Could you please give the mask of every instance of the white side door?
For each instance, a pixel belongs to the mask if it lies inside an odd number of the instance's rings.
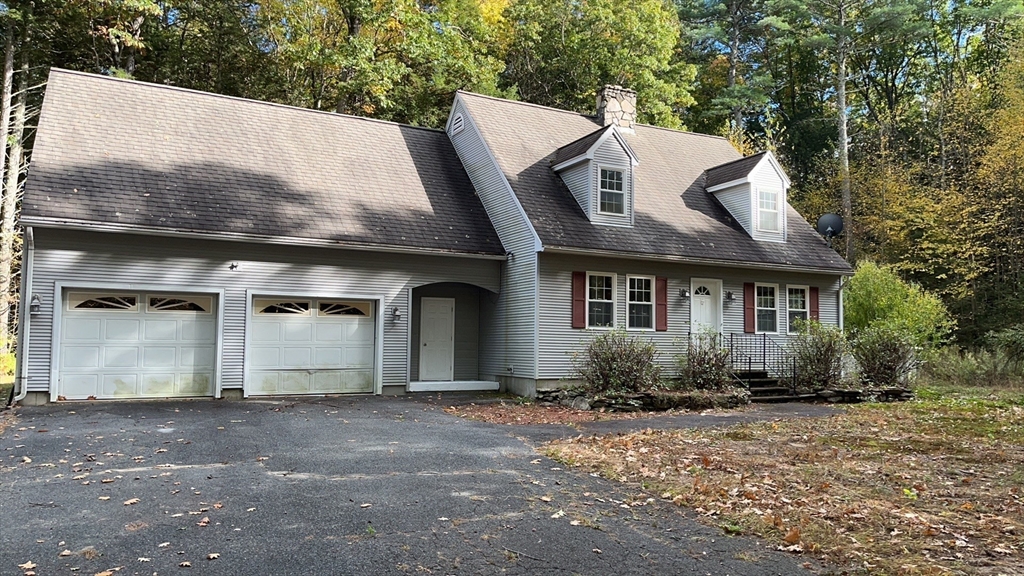
[[[455,300],[451,298],[422,297],[420,305],[421,323],[420,329],[419,376],[420,381],[452,381],[454,364],[454,322]]]

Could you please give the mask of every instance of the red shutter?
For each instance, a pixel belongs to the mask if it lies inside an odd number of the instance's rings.
[[[667,305],[668,293],[667,284],[667,278],[663,277],[657,277],[655,284],[655,327],[656,331],[668,331]]]
[[[809,287],[809,315],[811,320],[819,320],[819,287]]]
[[[747,333],[756,333],[756,328],[755,292],[755,283],[744,283],[744,331]]]
[[[572,328],[586,328],[586,272],[573,272],[572,281]]]

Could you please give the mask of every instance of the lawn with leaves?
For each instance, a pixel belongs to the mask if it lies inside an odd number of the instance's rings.
[[[832,417],[764,422],[719,429],[655,431],[557,441],[547,446],[548,454],[563,462],[626,482],[638,483],[653,494],[693,509],[702,518],[731,534],[748,533],[765,537],[784,550],[812,555],[849,571],[885,574],[1024,574],[1024,393],[1019,390],[920,389],[917,400],[905,403],[858,405]]]
[[[524,399],[513,399],[494,403],[468,404],[447,407],[444,411],[455,416],[496,424],[515,425],[532,425],[555,424],[570,425],[580,423],[613,420],[631,420],[678,414],[678,410],[621,412],[598,410],[579,410],[564,406],[543,405]],[[715,409],[703,410],[702,414],[725,412],[735,412],[748,409],[748,406],[729,410]]]

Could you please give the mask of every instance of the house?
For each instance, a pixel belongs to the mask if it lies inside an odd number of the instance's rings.
[[[570,355],[603,330],[618,326],[657,343],[667,365],[689,333],[707,330],[785,343],[797,317],[841,324],[840,280],[852,270],[785,201],[790,181],[770,152],[743,158],[722,138],[637,124],[635,92],[609,85],[599,92],[596,117],[463,92],[457,92],[445,130],[434,130],[56,69],[51,71],[22,208],[25,242],[18,384],[30,401],[196,396],[240,396],[502,389],[525,395],[563,384],[572,375]]]

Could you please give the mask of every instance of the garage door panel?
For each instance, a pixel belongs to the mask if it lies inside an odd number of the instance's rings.
[[[62,368],[98,368],[100,365],[100,360],[101,350],[99,346],[64,346]]]
[[[317,342],[324,343],[328,342],[333,343],[339,343],[343,341],[343,327],[339,324],[334,323],[330,324],[321,322],[316,325],[316,338]]]
[[[280,380],[280,392],[286,394],[301,394],[310,392],[310,373],[303,371],[299,372],[282,372]]]
[[[106,346],[102,348],[103,356],[102,368],[132,368],[139,367],[139,348],[134,346]]]
[[[275,343],[280,342],[280,325],[273,322],[264,322],[256,323],[254,322],[252,326],[252,341],[256,343]]]
[[[107,319],[104,324],[104,336],[107,341],[138,341],[140,324],[139,320]]]
[[[212,348],[208,347],[196,347],[184,346],[180,348],[180,359],[179,366],[183,368],[212,368],[214,365],[214,353]]]
[[[282,357],[281,366],[284,368],[307,368],[312,367],[312,350],[305,347],[303,348],[284,348],[282,351]]]
[[[139,395],[137,374],[105,374],[102,379],[102,396],[109,397],[130,397]]]
[[[178,339],[178,322],[175,320],[149,320],[148,318],[145,322],[145,332],[144,339],[147,341],[174,341]]]
[[[251,344],[247,354],[250,367],[248,387],[250,394],[369,393],[374,392],[374,372],[376,327],[372,304],[364,301],[318,300],[302,300],[303,307],[268,304],[276,302],[300,302],[284,298],[259,298],[253,302],[251,322]]]
[[[315,366],[318,368],[326,368],[337,367],[343,365],[343,352],[341,348],[337,347],[318,347],[315,352]]]
[[[252,351],[250,362],[253,367],[263,368],[266,367],[275,367],[280,365],[280,349],[275,347],[274,348],[264,347],[255,347],[250,350]]]
[[[142,385],[140,391],[140,395],[147,396],[169,396],[174,395],[175,389],[175,375],[172,371],[165,373],[152,373],[143,375],[142,380]]]
[[[101,339],[102,321],[99,319],[89,319],[80,318],[76,319],[69,319],[65,324],[63,337],[67,341],[97,341]]]
[[[154,300],[143,293],[73,292],[66,295],[67,308],[62,323],[58,386],[58,395],[68,399],[184,396],[211,396],[215,392],[216,336],[212,297],[205,297],[203,312],[152,307],[146,303]],[[81,302],[93,302],[91,306],[81,306]]]
[[[282,328],[283,336],[282,340],[285,342],[313,342],[313,326],[308,323],[297,323],[293,321],[282,324]]]
[[[178,385],[177,394],[185,396],[198,396],[208,394],[212,387],[213,377],[212,373],[184,373],[178,375]]]
[[[182,320],[180,323],[181,341],[200,343],[214,343],[216,340],[216,325],[213,321],[193,320]]]
[[[84,399],[98,394],[100,378],[98,374],[66,374],[61,376],[61,393],[68,398],[79,398]]]

